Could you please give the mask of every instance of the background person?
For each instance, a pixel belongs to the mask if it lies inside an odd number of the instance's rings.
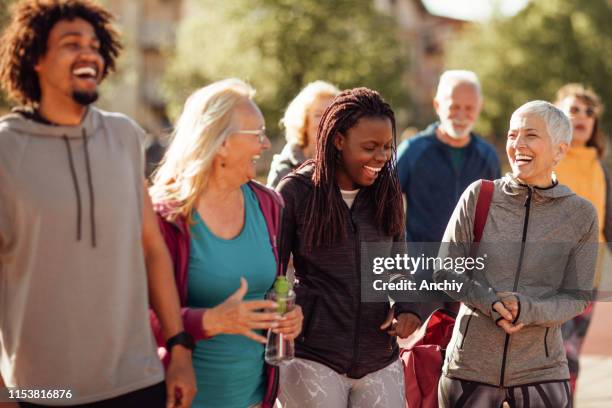
[[[193,356],[198,392],[194,400],[194,407],[242,408],[255,406],[267,408],[274,404],[278,385],[277,370],[264,363],[264,344],[266,340],[261,330],[272,328],[292,339],[300,332],[302,316],[299,306],[282,319],[274,313],[260,312],[261,308],[273,308],[275,303],[263,300],[280,270],[276,238],[280,229],[281,200],[277,193],[253,181],[256,161],[270,144],[265,134],[264,118],[253,100],[254,90],[242,81],[229,79],[214,83],[198,90],[188,98],[165,156],[153,179],[151,190],[166,241],[173,258],[185,326],[197,341]]]
[[[290,102],[281,121],[281,125],[285,127],[285,136],[287,143],[279,154],[274,155],[268,176],[267,184],[274,188],[283,177],[298,167],[305,161],[313,157],[316,149],[316,140],[317,130],[322,114],[333,99],[340,91],[332,84],[319,80],[310,83]]]
[[[500,167],[495,149],[472,131],[481,112],[483,101],[479,80],[472,71],[452,70],[445,72],[441,75],[433,105],[439,120],[416,135],[402,142],[398,148],[397,168],[402,192],[406,200],[406,234],[408,243],[440,243],[449,218],[463,191],[473,182],[480,179],[495,179],[500,177]],[[431,311],[442,306],[441,302],[431,302],[421,303],[421,312],[425,319]],[[437,247],[424,245],[422,249],[415,248],[416,253],[424,252],[431,256],[436,256]],[[417,281],[430,275],[431,271],[421,271],[416,274]],[[458,305],[446,304],[446,308],[457,309]]]
[[[481,242],[478,256],[487,255],[485,270],[462,274],[452,270],[435,271],[435,282],[456,281],[465,283],[461,291],[446,291],[457,300],[463,302],[447,352],[439,387],[439,402],[441,407],[475,406],[498,407],[505,401],[512,407],[553,407],[571,406],[569,383],[570,377],[561,332],[561,325],[584,311],[590,300],[597,253],[597,215],[592,205],[555,180],[553,169],[563,158],[571,141],[571,125],[565,114],[548,102],[534,101],[523,105],[512,114],[507,138],[506,151],[512,172],[494,182],[494,190]],[[476,181],[463,194],[449,222],[439,257],[464,257],[470,255],[473,238],[475,211],[481,183]]]
[[[600,128],[599,123],[603,108],[597,94],[591,89],[576,83],[570,83],[558,90],[555,104],[567,114],[572,124],[573,136],[571,146],[565,157],[555,169],[559,181],[567,186],[578,195],[590,201],[596,209],[599,221],[598,239],[600,243],[612,242],[612,186],[606,165],[603,161],[606,145],[606,139]],[[574,395],[579,371],[579,356],[593,313],[593,302],[585,312],[564,324],[562,329],[571,377],[569,382]],[[599,287],[605,254],[600,253],[594,286]]]
[[[394,241],[404,241],[404,226],[401,196],[393,158],[396,133],[394,113],[378,93],[366,88],[357,88],[341,92],[324,113],[319,126],[316,157],[281,181],[278,188],[286,203],[283,228],[282,259],[286,263],[292,253],[295,270],[297,302],[303,308],[305,317],[304,330],[296,342],[296,361],[280,368],[282,385],[279,399],[285,407],[368,407],[377,406],[405,408],[403,369],[399,356],[396,336],[407,337],[420,325],[420,318],[410,304],[368,303],[361,298],[360,254],[361,242],[387,243],[391,246]]]
[[[480,179],[495,179],[500,177],[500,167],[495,149],[472,131],[481,112],[483,103],[480,84],[476,75],[472,71],[450,70],[441,75],[433,105],[439,120],[418,134],[402,142],[398,149],[397,167],[402,193],[406,195],[407,208],[406,215],[407,242],[440,242],[451,214],[463,191],[473,182]]]

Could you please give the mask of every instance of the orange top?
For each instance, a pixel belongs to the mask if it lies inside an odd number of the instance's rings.
[[[559,182],[567,186],[578,195],[590,201],[594,206],[597,212],[599,223],[599,242],[606,242],[603,232],[604,231],[605,219],[606,185],[604,172],[594,147],[578,147],[574,146],[569,149],[565,158],[559,163],[555,169]]]

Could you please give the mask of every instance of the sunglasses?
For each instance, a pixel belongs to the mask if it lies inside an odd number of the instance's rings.
[[[258,130],[240,130],[235,132],[235,134],[245,134],[254,135],[258,137],[258,140],[260,144],[264,144],[267,136],[265,130],[265,128]]]
[[[583,110],[580,108],[576,106],[570,106],[569,111],[570,115],[576,115],[582,112],[589,118],[591,118],[595,116],[595,109],[592,107],[587,107],[587,108]]]

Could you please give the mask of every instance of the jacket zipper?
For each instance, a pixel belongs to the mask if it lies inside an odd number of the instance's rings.
[[[522,236],[521,249],[514,283],[513,288],[513,293],[517,290],[521,272],[525,246],[527,236],[527,232],[530,212],[530,208],[532,197],[533,191],[531,187],[528,187],[527,197],[524,205],[526,208],[523,229]],[[500,379],[500,387],[504,386],[505,375],[505,371],[507,360],[507,354],[509,346],[510,335],[506,333],[504,347]]]
[[[469,314],[471,315],[468,318],[468,319],[463,337],[460,345],[460,349],[463,349],[463,347],[465,340],[467,336],[470,323],[473,316],[473,314]]]
[[[359,301],[358,304],[356,320],[356,326],[355,333],[353,341],[353,354],[350,367],[349,368],[348,373],[351,373],[357,365],[359,355],[358,351],[359,341],[360,326],[361,314],[361,301]],[[355,201],[349,211],[350,215],[351,224],[353,228],[355,236],[355,248],[357,280],[359,282],[361,282],[360,265],[361,265],[360,256],[360,252],[359,231],[358,227],[354,221],[353,216],[353,210],[355,207],[357,197],[355,197]]]
[[[547,343],[547,337],[549,330],[549,328],[546,328],[544,340],[544,345],[546,358],[550,357],[549,356],[549,353]]]

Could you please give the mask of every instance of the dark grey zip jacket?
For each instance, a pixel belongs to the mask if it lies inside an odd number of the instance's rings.
[[[280,183],[281,179],[298,167],[306,160],[302,149],[299,145],[289,143],[285,145],[280,153],[274,155],[271,165],[267,180],[267,185],[272,188],[274,188]]]
[[[396,338],[379,329],[390,309],[389,302],[367,303],[361,301],[361,260],[360,250],[362,242],[391,243],[404,240],[404,236],[392,237],[380,232],[374,220],[374,200],[368,196],[372,190],[365,188],[359,192],[350,210],[346,206],[346,239],[330,248],[315,248],[310,251],[306,249],[304,235],[306,205],[312,196],[313,186],[311,177],[313,166],[307,166],[285,177],[277,188],[283,197],[285,205],[281,249],[281,258],[286,263],[292,253],[296,277],[299,281],[295,288],[298,304],[303,308],[304,320],[302,334],[296,341],[296,356],[321,363],[351,378],[359,378],[385,367],[398,359],[398,347]],[[408,303],[395,303],[395,313],[408,312],[418,315],[416,305]]]
[[[510,174],[494,182],[495,188],[478,255],[485,256],[485,269],[471,274],[448,270],[437,271],[434,275],[435,282],[450,281],[464,282],[464,287],[458,292],[447,291],[452,297],[463,302],[447,352],[443,373],[449,377],[506,387],[570,379],[561,333],[561,325],[583,311],[590,301],[597,254],[598,227],[596,211],[590,202],[579,197],[563,184],[545,189],[521,186]],[[473,240],[473,228],[475,208],[481,182],[474,182],[463,194],[449,222],[439,256],[456,258],[469,256],[470,244]],[[495,324],[500,315],[492,310],[492,304],[498,299],[497,292],[516,292],[521,307],[515,323],[525,323],[525,328],[509,336]]]

